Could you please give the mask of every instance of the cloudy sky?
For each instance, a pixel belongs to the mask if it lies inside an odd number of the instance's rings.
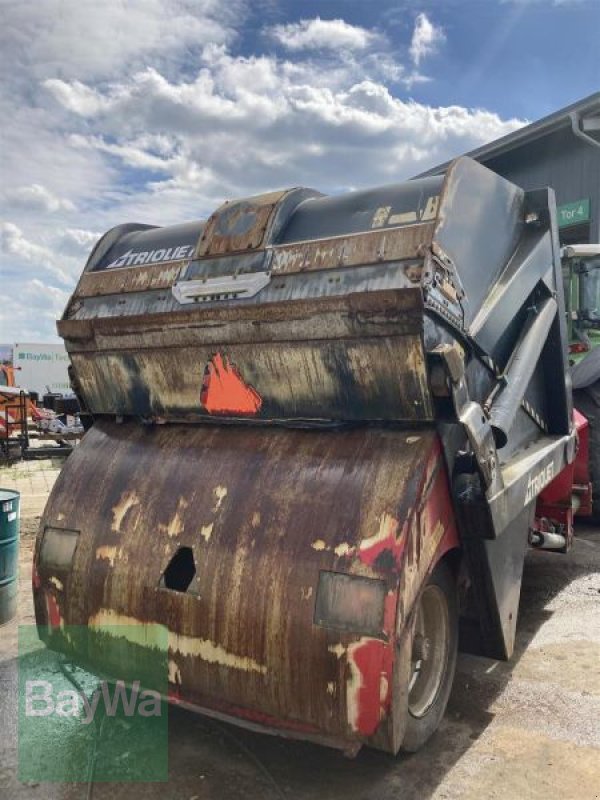
[[[600,0],[238,0],[0,0],[1,117],[0,176],[1,282],[0,341],[55,341],[55,326],[93,243],[107,229],[126,220],[162,224],[206,217],[224,199],[300,184],[331,192],[401,180],[450,157],[498,137],[599,89]]]

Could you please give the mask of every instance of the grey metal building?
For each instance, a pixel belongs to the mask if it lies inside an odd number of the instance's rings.
[[[600,242],[600,91],[515,132],[467,153],[494,171],[526,189],[550,186],[555,189],[560,233],[562,244]],[[422,173],[419,177],[443,173],[450,161]]]

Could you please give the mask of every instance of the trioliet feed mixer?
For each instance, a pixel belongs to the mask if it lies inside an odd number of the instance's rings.
[[[586,421],[572,413],[558,244],[552,191],[523,191],[470,159],[461,158],[442,176],[331,197],[305,189],[292,189],[225,203],[207,221],[162,228],[133,224],[113,228],[96,244],[58,328],[71,358],[74,387],[95,422],[60,473],[43,516],[35,553],[34,580],[37,623],[48,644],[85,663],[89,656],[60,633],[69,625],[110,632],[136,630],[138,643],[150,624],[168,628],[169,697],[172,701],[248,727],[329,744],[351,753],[364,744],[390,751],[418,749],[439,724],[450,692],[460,628],[461,647],[505,660],[512,653],[524,554],[529,543],[567,551],[572,537],[573,495],[582,511],[589,509],[589,484],[580,455],[586,446]],[[97,652],[93,668],[111,673]]]

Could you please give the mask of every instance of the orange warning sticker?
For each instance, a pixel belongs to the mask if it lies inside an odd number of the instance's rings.
[[[237,367],[219,353],[216,353],[207,364],[204,371],[200,400],[201,404],[209,414],[225,414],[254,415],[258,413],[262,405],[262,399],[255,389],[244,381]]]

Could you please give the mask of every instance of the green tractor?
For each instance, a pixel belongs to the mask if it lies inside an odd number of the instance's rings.
[[[588,418],[590,433],[590,454],[589,458],[590,472],[593,489],[593,512],[596,519],[600,519],[600,244],[565,245],[562,250],[563,277],[565,282],[565,295],[568,325],[570,358],[573,365],[572,374],[575,407]]]

